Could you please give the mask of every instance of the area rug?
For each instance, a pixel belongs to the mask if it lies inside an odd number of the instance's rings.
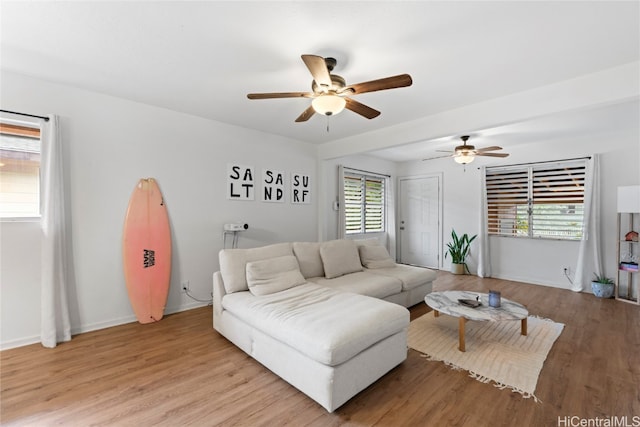
[[[500,388],[509,388],[513,391],[521,393],[524,397],[537,399],[534,394],[538,378],[544,362],[555,341],[563,330],[564,325],[550,320],[528,316],[528,336],[521,336],[521,321],[483,322],[467,321],[465,335],[466,352],[458,351],[458,318],[446,315],[435,316],[430,312],[411,322],[408,333],[408,343],[409,347],[425,355],[428,360],[441,361],[455,369],[462,369],[468,371],[471,377],[485,383],[491,383]]]

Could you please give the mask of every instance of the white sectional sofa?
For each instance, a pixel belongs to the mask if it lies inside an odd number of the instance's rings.
[[[304,242],[282,243],[251,249],[224,249],[219,254],[220,270],[213,275],[213,325],[216,330],[248,354],[331,412],[406,359],[407,352],[406,337],[409,320],[407,307],[423,301],[425,295],[431,291],[436,274],[428,269],[396,264],[389,256],[385,248],[373,239],[357,242],[345,239],[326,242]]]

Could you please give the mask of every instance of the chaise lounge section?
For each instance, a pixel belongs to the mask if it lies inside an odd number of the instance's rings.
[[[225,249],[220,252],[220,269],[213,277],[214,304],[213,325],[217,331],[270,370],[332,412],[407,358],[406,336],[409,320],[407,307],[423,300],[432,287],[436,272],[427,269],[394,264],[385,248],[372,240],[357,242],[344,239],[327,242],[304,242],[282,243],[252,249]]]

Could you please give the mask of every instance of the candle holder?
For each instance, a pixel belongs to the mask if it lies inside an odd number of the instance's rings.
[[[501,305],[501,293],[498,291],[491,291],[490,289],[489,294],[489,306],[495,308],[499,308]]]

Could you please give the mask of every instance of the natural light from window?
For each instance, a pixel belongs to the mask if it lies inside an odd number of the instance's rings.
[[[371,176],[359,174],[345,173],[344,180],[345,220],[345,234],[360,234],[381,232],[385,232],[385,181],[384,177]]]
[[[567,163],[537,164],[520,167],[493,168],[486,171],[487,228],[489,234],[510,237],[524,237],[569,240],[581,240],[583,236],[584,208],[585,160]]]
[[[40,216],[40,156],[41,152],[40,135],[40,129],[31,127],[0,122],[0,218],[32,218]]]

